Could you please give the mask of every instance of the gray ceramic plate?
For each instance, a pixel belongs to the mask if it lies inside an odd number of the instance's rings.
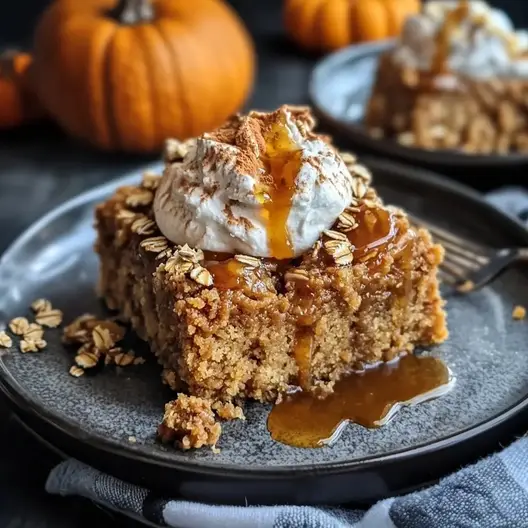
[[[363,126],[362,122],[375,78],[379,56],[394,46],[392,40],[352,46],[329,55],[316,66],[311,77],[309,91],[313,105],[324,120],[347,136],[354,143],[390,157],[395,157],[432,166],[487,167],[506,165],[528,164],[528,156],[519,154],[501,155],[472,155],[459,151],[435,150],[437,151],[402,146],[398,142],[388,139],[376,139],[371,137]]]
[[[334,446],[311,450],[294,448],[271,441],[266,429],[267,406],[256,404],[247,405],[247,421],[226,423],[217,455],[206,449],[193,452],[182,452],[160,446],[154,439],[164,404],[171,396],[161,385],[156,362],[117,371],[111,367],[97,374],[76,379],[67,374],[73,357],[61,344],[59,330],[47,331],[48,348],[41,354],[22,354],[15,349],[0,358],[0,384],[24,421],[40,435],[65,452],[118,475],[166,491],[182,493],[187,497],[218,501],[237,502],[245,497],[260,502],[337,502],[371,500],[426,482],[494,447],[497,440],[506,441],[513,428],[512,418],[526,406],[528,393],[528,324],[511,320],[513,305],[528,304],[528,278],[522,270],[510,270],[491,286],[470,296],[450,298],[448,307],[451,338],[434,352],[445,359],[458,379],[455,388],[443,398],[401,411],[387,426],[373,431],[350,425]],[[82,195],[53,211],[21,236],[0,260],[0,327],[14,316],[28,314],[31,301],[43,295],[64,311],[66,322],[85,312],[103,312],[93,290],[97,279],[97,260],[93,252],[94,232],[92,226],[93,206],[111,194],[117,186],[138,180],[135,174]],[[522,227],[489,206],[475,194],[455,184],[403,167],[373,160],[368,162],[386,199],[453,230],[492,245],[528,245],[528,236]],[[137,443],[128,442],[132,435]]]

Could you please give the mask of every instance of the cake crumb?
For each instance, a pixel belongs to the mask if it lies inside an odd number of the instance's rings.
[[[175,400],[166,403],[163,420],[158,429],[158,434],[162,443],[172,443],[184,450],[202,447],[206,445],[215,446],[221,434],[221,425],[216,421],[211,400],[194,396],[190,396],[180,393]]]
[[[474,282],[470,280],[467,280],[461,284],[457,287],[457,291],[461,293],[468,293],[474,290],[475,286]]]
[[[521,320],[525,319],[526,315],[526,309],[524,306],[518,305],[516,306],[515,306],[512,312],[512,315],[513,319],[517,320]]]
[[[245,416],[242,408],[230,402],[215,402],[212,406],[212,408],[216,413],[219,418],[226,420],[233,420],[238,419],[245,420]]]
[[[134,444],[138,441],[137,440],[135,436],[129,436],[128,438],[128,442]]]

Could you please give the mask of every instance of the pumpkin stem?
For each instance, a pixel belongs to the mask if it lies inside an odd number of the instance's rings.
[[[119,0],[116,8],[111,11],[110,15],[121,23],[129,25],[144,23],[151,21],[154,17],[154,12],[151,0]]]

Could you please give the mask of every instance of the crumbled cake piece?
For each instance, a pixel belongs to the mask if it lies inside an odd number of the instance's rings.
[[[185,450],[193,448],[199,448],[207,445],[215,446],[221,434],[221,425],[216,420],[211,400],[182,394],[178,394],[177,399],[165,404],[165,412],[162,423],[157,430],[162,443],[175,443],[181,448]]]
[[[526,309],[524,306],[518,305],[516,306],[515,306],[512,312],[512,315],[513,319],[517,320],[521,320],[525,319],[526,315]]]
[[[212,406],[213,409],[220,418],[226,420],[233,420],[238,419],[245,420],[245,416],[243,410],[239,405],[235,405],[231,402],[215,402]]]

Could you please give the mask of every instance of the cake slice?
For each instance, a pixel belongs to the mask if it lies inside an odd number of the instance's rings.
[[[313,130],[313,121],[308,110],[284,107],[273,113],[236,116],[217,132],[186,143],[170,142],[163,178],[147,174],[141,185],[121,188],[96,210],[97,249],[100,259],[99,292],[109,307],[128,319],[138,335],[147,341],[163,368],[163,380],[176,390],[217,402],[239,402],[245,398],[272,402],[294,387],[320,392],[331,391],[335,381],[351,370],[390,360],[403,353],[442,342],[448,335],[436,274],[444,253],[425,230],[412,228],[404,211],[384,205],[371,185],[370,173],[349,154],[339,152]],[[219,206],[237,181],[239,201],[232,199]],[[200,189],[200,201],[192,198]],[[307,206],[307,194],[313,198]]]
[[[423,13],[408,18],[397,46],[381,56],[371,97],[366,112],[365,122],[372,136],[392,138],[404,145],[428,149],[459,149],[469,153],[484,154],[528,151],[528,32],[514,30],[511,22],[503,12],[489,7],[484,1],[434,1],[424,4]]]

